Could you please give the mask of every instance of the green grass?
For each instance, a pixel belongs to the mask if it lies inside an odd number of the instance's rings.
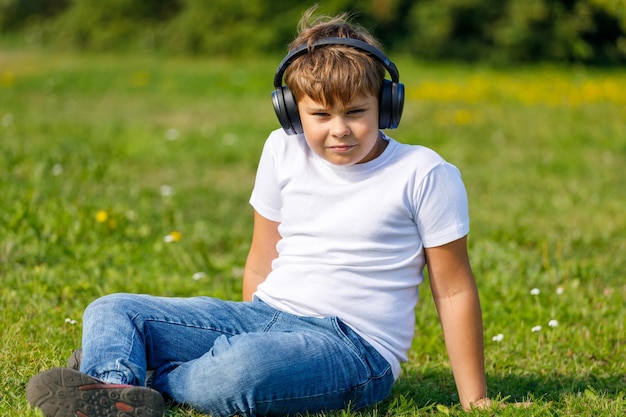
[[[265,135],[277,126],[269,98],[273,73],[280,57],[233,61],[226,59],[190,59],[126,55],[82,55],[23,50],[5,50],[0,53],[0,325],[3,345],[0,361],[0,415],[36,416],[25,401],[24,388],[30,376],[51,366],[62,366],[73,349],[80,345],[82,310],[92,299],[111,292],[128,291],[173,296],[209,295],[239,300],[241,274],[251,233],[251,210],[247,202]],[[472,221],[470,252],[483,303],[489,393],[500,404],[532,400],[529,409],[510,407],[471,415],[544,416],[618,416],[626,411],[626,333],[624,329],[626,290],[626,100],[626,74],[577,68],[534,67],[503,70],[422,64],[401,58],[397,61],[409,96],[400,130],[388,132],[401,141],[432,147],[461,169],[469,192]],[[402,376],[388,401],[362,413],[344,412],[330,415],[351,416],[461,415],[428,285],[424,285],[417,316],[416,338]],[[183,234],[179,242],[167,243],[163,238],[174,230]],[[190,410],[171,408],[169,416],[197,416]],[[96,221],[98,212],[106,212],[106,221]],[[195,272],[205,272],[206,278],[192,279]],[[553,318],[559,326],[547,326]],[[491,339],[501,333],[501,342]]]

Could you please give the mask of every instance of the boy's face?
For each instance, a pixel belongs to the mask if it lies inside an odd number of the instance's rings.
[[[345,104],[337,103],[331,107],[314,101],[308,96],[302,97],[298,102],[298,108],[306,141],[311,149],[320,157],[335,165],[350,165],[367,162],[377,157],[384,150],[386,142],[379,135],[378,124],[379,120],[378,101],[377,97],[369,95],[354,98],[351,102]]]

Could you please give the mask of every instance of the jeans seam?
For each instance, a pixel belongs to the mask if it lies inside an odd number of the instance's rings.
[[[185,323],[180,321],[176,321],[159,318],[145,318],[143,322],[152,322],[163,323],[175,326],[180,326],[199,329],[210,331],[213,331],[232,336],[239,334],[238,332],[231,329],[227,329],[221,328],[214,326],[206,326],[200,325],[196,323]]]
[[[290,401],[302,399],[313,398],[318,398],[336,394],[339,393],[348,393],[360,390],[363,386],[369,384],[369,379],[366,383],[360,384],[344,389],[329,390],[328,392],[317,394],[312,394],[293,396],[282,398],[276,398],[265,400],[258,400],[254,402],[261,404],[266,404],[284,401]]]
[[[275,311],[270,321],[265,325],[261,331],[264,332],[268,332],[278,320],[281,314],[283,314],[283,313],[279,311]]]

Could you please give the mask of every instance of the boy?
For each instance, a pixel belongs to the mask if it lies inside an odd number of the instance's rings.
[[[282,415],[367,407],[387,397],[400,373],[400,363],[406,360],[414,333],[414,311],[424,266],[428,267],[431,285],[462,406],[466,409],[486,403],[481,310],[465,244],[469,226],[466,193],[458,170],[432,151],[422,147],[399,144],[379,130],[398,126],[404,98],[396,69],[365,30],[348,22],[346,16],[315,19],[310,9],[301,22],[299,35],[276,73],[273,103],[283,129],[272,132],[265,145],[250,202],[254,209],[254,231],[244,273],[244,302],[230,302],[204,297],[182,299],[123,294],[106,295],[89,305],[84,314],[82,358],[79,370],[56,368],[37,375],[29,382],[26,393],[31,404],[41,408],[46,416],[143,415],[162,416],[165,397],[215,416],[248,415]],[[143,386],[148,368],[153,371],[151,389]]]

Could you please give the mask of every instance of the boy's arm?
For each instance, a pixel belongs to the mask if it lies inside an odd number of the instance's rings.
[[[486,394],[486,381],[484,369],[484,347],[482,317],[478,293],[471,269],[466,246],[467,238],[466,237],[438,247],[429,248],[425,250],[433,298],[437,309],[461,404],[467,410],[474,406],[481,407],[489,404]]]
[[[244,270],[243,283],[243,301],[250,301],[259,284],[264,281],[271,270],[271,263],[278,255],[276,249],[276,245],[280,238],[278,227],[279,223],[271,221],[254,210],[254,227],[251,245]]]

